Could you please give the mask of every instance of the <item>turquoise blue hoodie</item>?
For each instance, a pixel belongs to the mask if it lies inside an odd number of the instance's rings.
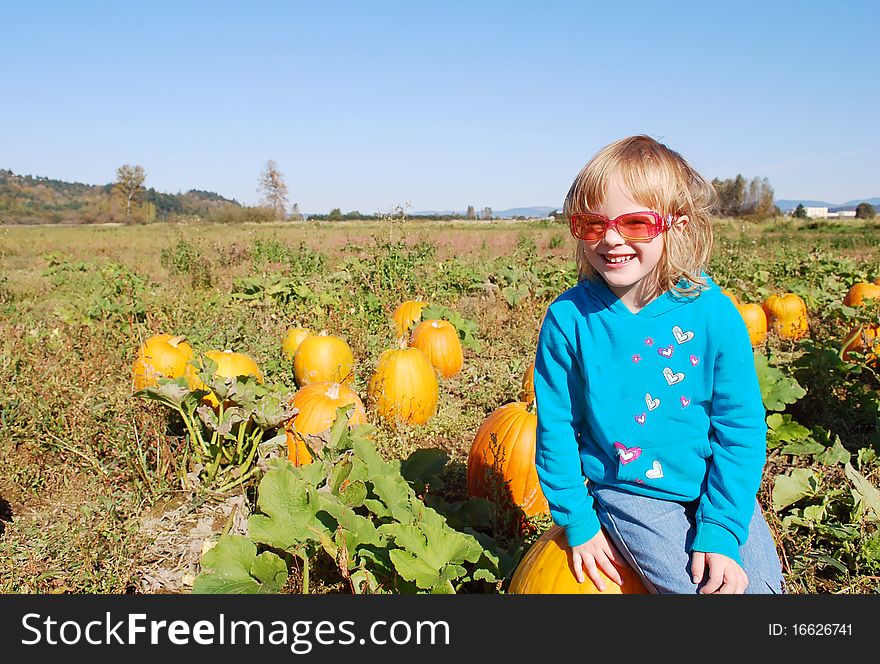
[[[539,336],[534,375],[538,422],[536,456],[538,475],[554,521],[565,528],[571,547],[590,540],[601,528],[584,479],[600,485],[612,485],[637,494],[678,501],[699,500],[692,551],[719,552],[741,563],[738,548],[745,544],[766,457],[766,415],[755,370],[753,353],[745,323],[734,305],[711,280],[697,296],[685,297],[668,291],[634,314],[629,310],[600,278],[585,280],[561,294],[548,308]]]

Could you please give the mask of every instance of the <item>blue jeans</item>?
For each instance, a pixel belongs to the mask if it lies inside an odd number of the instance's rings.
[[[639,573],[646,588],[652,593],[665,594],[696,594],[706,579],[697,584],[692,583],[690,546],[695,534],[694,516],[697,502],[683,503],[641,496],[608,486],[600,486],[590,483],[589,489],[595,500],[598,516],[607,534],[630,565]],[[748,576],[747,594],[783,594],[785,590],[780,561],[775,543],[756,499],[747,542],[740,550],[744,570]]]

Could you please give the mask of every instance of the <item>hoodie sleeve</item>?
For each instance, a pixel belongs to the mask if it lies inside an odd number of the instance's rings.
[[[714,369],[714,382],[710,421],[710,442],[712,457],[705,490],[699,501],[696,516],[696,534],[691,549],[697,551],[721,553],[742,564],[739,549],[746,541],[766,458],[766,415],[755,368],[753,352],[746,326],[739,313],[726,297],[721,297],[716,307],[717,332],[720,338]]]
[[[599,532],[600,526],[591,495],[587,492],[579,451],[580,433],[585,416],[585,399],[586,389],[582,371],[577,358],[573,336],[574,322],[569,318],[563,326],[551,304],[543,323],[537,345],[534,380],[537,416],[536,462],[539,481],[550,508],[554,522],[565,528],[569,546],[576,546],[589,540]]]

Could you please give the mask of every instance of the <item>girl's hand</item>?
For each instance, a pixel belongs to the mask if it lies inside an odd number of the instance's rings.
[[[619,585],[623,585],[623,581],[617,569],[627,569],[629,566],[613,544],[605,535],[604,529],[600,529],[598,533],[590,540],[580,545],[571,548],[573,571],[579,584],[585,581],[584,568],[592,582],[600,591],[604,591],[606,586],[606,580],[599,571],[600,569],[613,581]]]
[[[694,583],[699,583],[703,578],[706,566],[708,565],[709,575],[705,585],[699,590],[699,594],[743,594],[748,585],[749,581],[747,574],[737,562],[723,554],[694,551],[692,555],[692,579]]]

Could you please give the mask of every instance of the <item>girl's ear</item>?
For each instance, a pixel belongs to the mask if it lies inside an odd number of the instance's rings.
[[[684,229],[685,226],[689,223],[689,219],[687,215],[682,215],[675,220],[672,225],[675,226],[679,226],[680,229]]]

